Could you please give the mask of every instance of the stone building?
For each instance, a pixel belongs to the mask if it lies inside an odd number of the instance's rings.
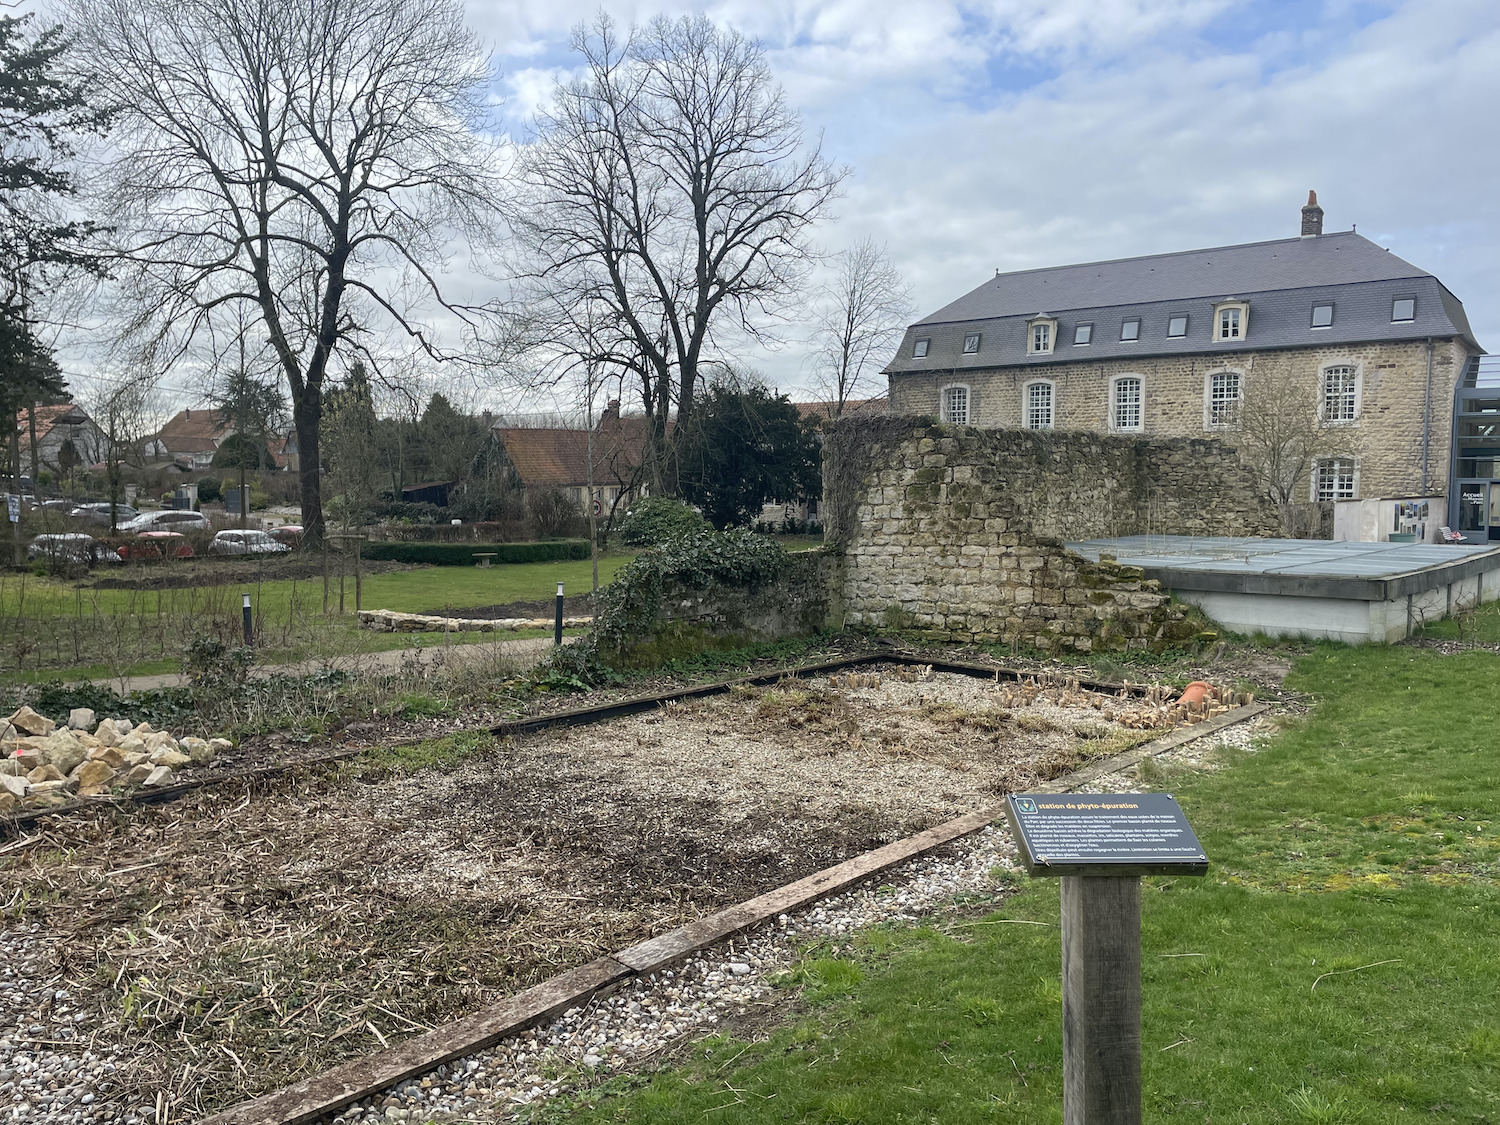
[[[1460,301],[1436,278],[1353,231],[1323,234],[1323,212],[1310,193],[1298,238],[1001,274],[910,327],[888,368],[890,412],[979,427],[1074,430],[1158,438],[1215,436],[1235,445],[1244,410],[1276,383],[1305,387],[1309,427],[1343,430],[1336,456],[1315,457],[1296,485],[1299,500],[1328,502],[1393,498],[1435,498],[1434,514],[1448,510],[1454,391],[1472,356],[1480,354]]]

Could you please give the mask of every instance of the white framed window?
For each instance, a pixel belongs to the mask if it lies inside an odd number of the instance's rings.
[[[1167,334],[1169,338],[1184,338],[1187,334],[1189,319],[1186,314],[1170,316]]]
[[[1054,384],[1049,381],[1039,381],[1026,385],[1024,395],[1024,428],[1035,430],[1052,429],[1054,424],[1054,411],[1055,391]]]
[[[1093,323],[1083,323],[1075,326],[1074,338],[1073,342],[1074,346],[1081,346],[1090,344],[1091,340]]]
[[[1360,384],[1358,370],[1352,365],[1335,365],[1323,369],[1320,384],[1320,419],[1325,423],[1350,423],[1358,420],[1360,402]]]
[[[1310,327],[1314,329],[1330,328],[1334,322],[1334,305],[1329,302],[1312,306]]]
[[[1054,318],[1039,316],[1028,320],[1027,354],[1051,354],[1054,349],[1057,323]]]
[[[942,388],[940,395],[940,412],[942,422],[960,425],[968,425],[970,420],[970,389],[967,385],[956,384]]]
[[[1136,341],[1139,339],[1141,322],[1139,318],[1130,318],[1122,321],[1120,336],[1121,341]]]
[[[912,353],[914,358],[925,358],[928,354],[930,343],[930,338],[919,338],[914,341]]]
[[[1242,301],[1225,301],[1214,304],[1213,339],[1217,342],[1230,343],[1242,340],[1248,335],[1249,308],[1247,303]]]
[[[963,354],[969,355],[978,353],[980,349],[981,337],[981,333],[971,333],[964,336],[963,350]]]
[[[1329,458],[1317,460],[1314,468],[1312,498],[1317,501],[1329,501],[1353,499],[1357,497],[1357,475],[1355,461],[1351,458]]]
[[[1238,423],[1240,406],[1242,399],[1242,374],[1237,371],[1219,371],[1208,374],[1205,378],[1205,429],[1232,427]]]
[[[1110,410],[1110,429],[1120,431],[1140,431],[1143,427],[1143,379],[1137,375],[1116,376],[1111,383]]]
[[[1393,300],[1391,322],[1412,322],[1415,318],[1415,307],[1416,301],[1415,297],[1398,297]]]

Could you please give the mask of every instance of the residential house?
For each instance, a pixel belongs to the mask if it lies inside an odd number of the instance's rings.
[[[1311,193],[1297,238],[1000,274],[909,327],[887,370],[891,411],[975,426],[1086,430],[1127,435],[1198,437],[1216,435],[1233,444],[1246,398],[1277,378],[1304,381],[1317,427],[1345,427],[1349,454],[1318,459],[1303,485],[1307,503],[1391,499],[1398,515],[1424,499],[1457,522],[1459,488],[1453,471],[1454,392],[1480,353],[1460,301],[1434,276],[1352,230],[1323,234],[1323,211]],[[1467,522],[1488,528],[1488,477],[1481,504],[1469,503]],[[1433,517],[1423,529],[1431,539],[1442,520]],[[1492,472],[1500,459],[1481,465]]]
[[[30,471],[33,428],[36,437],[37,459],[39,466],[55,473],[63,473],[63,446],[70,443],[76,458],[75,467],[90,467],[104,459],[109,441],[83,408],[73,403],[34,407],[34,424],[29,410],[20,410],[16,416],[23,473]]]
[[[760,515],[756,517],[754,523],[780,528],[793,524],[812,525],[820,522],[819,497],[810,497],[791,500],[778,500],[764,504]],[[793,402],[802,420],[813,422],[820,431],[833,417],[838,405],[836,401]],[[871,413],[886,413],[889,399],[883,395],[864,399],[846,399],[839,416],[846,416]]]
[[[552,427],[498,427],[493,428],[525,492],[558,488],[569,496],[581,513],[587,514],[590,473],[590,435],[587,429]],[[648,439],[648,420],[642,416],[621,416],[618,400],[611,400],[595,427],[592,442],[593,457],[592,468],[593,489],[600,516],[609,516],[620,504],[628,504],[632,496],[645,493],[639,476]]]
[[[166,423],[146,444],[148,458],[154,461],[170,461],[185,469],[198,470],[209,468],[220,445],[236,431],[233,426],[221,421],[217,411],[199,408],[182,410]]]

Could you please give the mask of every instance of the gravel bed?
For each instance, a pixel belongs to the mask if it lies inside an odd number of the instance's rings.
[[[46,1122],[107,1125],[140,1125],[151,1111],[149,1107],[126,1108],[110,1102],[109,1094],[115,1085],[114,1075],[130,1065],[130,1051],[120,1044],[95,1044],[93,1035],[95,1018],[68,990],[60,988],[61,977],[49,937],[42,926],[35,924],[0,927],[0,947],[7,952],[0,970],[0,1122]]]
[[[1273,730],[1273,721],[1269,715],[1263,714],[1246,722],[1239,723],[1156,756],[1150,760],[1163,769],[1186,768],[1211,772],[1222,767],[1215,755],[1220,748],[1229,747],[1251,753],[1256,752]],[[1118,793],[1138,790],[1141,784],[1137,770],[1132,768],[1096,779],[1077,788],[1079,792]]]
[[[998,890],[995,871],[1015,869],[1017,853],[1006,829],[993,825],[936,853],[919,857],[890,872],[878,883],[869,883],[763,925],[672,969],[634,980],[620,990],[493,1047],[357,1103],[332,1120],[338,1125],[371,1125],[375,1122],[489,1119],[649,1059],[683,1037],[710,1033],[721,1021],[776,1002],[779,991],[771,979],[795,966],[806,944],[821,938],[840,938],[881,923],[913,921],[950,905],[956,897],[980,895],[993,900]]]

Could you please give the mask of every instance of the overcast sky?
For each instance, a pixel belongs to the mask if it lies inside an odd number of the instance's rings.
[[[868,233],[886,245],[925,315],[1001,271],[1276,238],[1297,234],[1307,189],[1317,189],[1328,230],[1357,229],[1443,280],[1464,302],[1481,344],[1500,349],[1500,310],[1496,303],[1500,207],[1496,110],[1500,103],[1500,6],[1492,0],[1360,3],[1337,0],[996,0],[990,3],[905,0],[733,0],[704,8],[608,3],[602,6],[623,22],[699,9],[762,40],[786,93],[833,158],[853,168],[846,192],[820,238],[835,251]],[[586,0],[469,0],[470,20],[495,49],[505,116],[517,131],[570,60],[568,29],[600,9]],[[807,381],[800,348],[750,358],[783,388]]]

